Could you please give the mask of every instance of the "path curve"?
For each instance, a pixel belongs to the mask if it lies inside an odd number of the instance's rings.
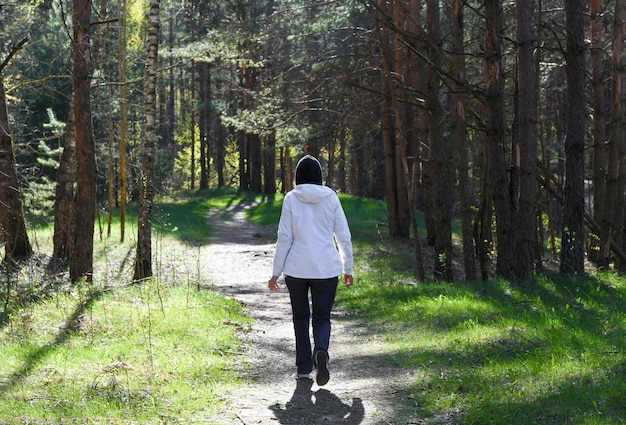
[[[230,425],[255,424],[334,424],[368,425],[421,423],[407,421],[393,422],[389,419],[397,416],[399,390],[410,377],[397,365],[389,364],[390,355],[380,356],[386,346],[377,336],[367,332],[337,308],[333,313],[331,345],[329,352],[331,356],[331,381],[321,388],[312,381],[296,380],[294,337],[287,289],[283,284],[278,292],[272,294],[267,288],[267,281],[271,273],[274,244],[262,230],[246,220],[244,209],[250,206],[241,204],[227,211],[216,211],[210,218],[213,231],[212,242],[203,253],[203,264],[213,286],[219,291],[242,302],[255,321],[250,331],[245,333],[244,362],[240,372],[247,385],[227,397],[228,409],[215,419],[216,424]]]

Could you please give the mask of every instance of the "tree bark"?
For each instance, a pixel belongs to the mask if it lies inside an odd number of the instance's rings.
[[[603,213],[609,207],[605,203],[606,184],[605,179],[607,169],[606,128],[605,84],[603,40],[604,33],[602,19],[602,0],[590,0],[591,29],[591,50],[592,72],[591,77],[593,117],[593,217],[596,222],[603,223]],[[589,257],[601,267],[608,266],[600,254],[601,240],[601,234],[591,234]]]
[[[567,134],[565,140],[566,172],[565,185],[565,197],[563,211],[561,256],[560,261],[560,271],[565,274],[577,274],[584,273],[584,134],[586,118],[585,75],[585,47],[583,23],[584,13],[584,4],[582,0],[565,0],[567,36],[566,68],[567,80],[567,97],[566,116]]]
[[[473,281],[477,279],[472,228],[472,207],[471,184],[469,169],[469,147],[466,129],[465,109],[466,97],[461,83],[466,80],[466,69],[463,40],[464,34],[464,15],[463,11],[464,1],[460,0],[454,0],[452,8],[452,47],[454,55],[452,59],[453,67],[452,73],[454,78],[458,82],[450,96],[450,138],[456,144],[457,160],[457,168],[461,217],[463,256],[465,279],[469,281]]]
[[[25,259],[31,256],[33,252],[27,233],[23,210],[23,204],[19,184],[13,147],[13,141],[9,125],[6,96],[4,86],[4,80],[0,69],[0,225],[1,239],[4,245],[5,253],[3,261],[7,263],[17,259]]]
[[[92,70],[90,56],[90,24],[91,0],[76,0],[73,4],[73,47],[72,51],[73,64],[74,100],[76,131],[77,172],[77,185],[75,217],[74,248],[70,260],[70,277],[73,283],[83,279],[91,281],[93,277],[93,246],[96,194],[96,169],[90,96],[90,88]]]
[[[519,208],[516,213],[514,228],[516,229],[516,254],[517,260],[516,277],[521,278],[531,275],[535,268],[537,248],[537,199],[538,193],[536,164],[537,160],[537,116],[535,92],[534,42],[532,1],[518,1],[517,6],[518,36],[518,61],[519,65],[518,80],[519,95],[518,100],[519,122],[518,132],[519,150]]]
[[[492,192],[496,219],[497,257],[496,272],[500,277],[515,279],[515,262],[510,191],[510,181],[508,175],[508,165],[506,151],[506,138],[504,122],[504,67],[502,51],[502,0],[487,0],[485,4],[486,28],[486,46],[485,50],[486,60],[487,85],[486,90],[488,115],[486,136],[487,150],[487,160],[489,164]]]
[[[157,115],[156,93],[158,50],[160,19],[160,0],[150,0],[150,6],[148,28],[148,34],[146,42],[147,56],[145,75],[145,137],[143,149],[141,185],[141,194],[139,208],[137,249],[134,270],[133,280],[147,279],[153,275],[152,266],[151,232],[152,228],[152,214],[155,188],[154,183],[154,169],[157,132],[156,113]]]
[[[452,145],[449,138],[443,137],[443,112],[440,100],[440,82],[439,72],[441,68],[442,60],[439,49],[441,44],[439,6],[439,0],[427,0],[427,24],[430,41],[428,51],[430,62],[428,70],[428,77],[426,103],[430,126],[429,136],[431,158],[430,159],[433,182],[433,191],[432,195],[433,207],[435,260],[434,273],[435,278],[446,281],[453,281],[452,261],[453,257],[451,229],[452,191],[453,184],[451,176],[452,168]]]
[[[57,178],[55,193],[54,216],[53,253],[53,260],[60,264],[68,264],[73,250],[74,234],[75,206],[74,202],[75,192],[75,186],[77,179],[76,146],[75,108],[72,100],[69,116],[64,137],[64,145]]]
[[[118,0],[119,18],[119,38],[118,42],[119,46],[120,102],[120,117],[119,154],[119,194],[120,216],[120,241],[123,243],[125,239],[125,230],[126,216],[128,175],[127,170],[128,157],[127,148],[128,112],[128,88],[126,82],[126,0]]]

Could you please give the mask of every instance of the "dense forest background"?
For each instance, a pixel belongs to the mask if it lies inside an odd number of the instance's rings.
[[[151,276],[151,218],[154,196],[227,185],[262,194],[289,191],[294,163],[304,152],[319,156],[327,172],[326,183],[344,193],[386,200],[391,237],[415,241],[416,274],[424,279],[419,233],[435,248],[434,276],[438,279],[489,279],[492,274],[516,280],[540,270],[550,260],[565,274],[583,274],[587,263],[603,269],[626,269],[624,228],[625,188],[625,10],[623,1],[566,1],[358,0],[123,0],[29,1],[2,0],[0,7],[0,221],[7,262],[31,256],[27,224],[37,216],[54,217],[54,261],[69,268],[73,280],[91,277],[95,211],[120,214],[123,223],[128,204],[140,208],[134,279]],[[452,222],[461,223],[461,250],[454,249]],[[451,262],[462,255],[463,276],[456,276]],[[426,227],[419,229],[414,210],[424,211]]]

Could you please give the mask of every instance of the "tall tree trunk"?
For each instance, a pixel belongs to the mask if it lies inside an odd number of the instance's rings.
[[[190,176],[191,174],[190,183],[190,189],[194,191],[195,187],[196,158],[195,156],[196,146],[196,108],[195,104],[196,98],[195,91],[196,93],[196,63],[192,58],[191,65],[191,76],[190,80],[191,86],[190,126],[191,142]]]
[[[5,249],[4,262],[8,263],[15,259],[24,259],[30,257],[33,252],[27,233],[23,210],[23,206],[17,173],[15,157],[13,147],[13,141],[9,124],[5,91],[4,86],[4,79],[0,71],[0,200],[0,237]]]
[[[200,153],[200,189],[206,189],[209,185],[210,160],[209,149],[210,127],[209,119],[210,119],[209,109],[210,105],[210,64],[203,62],[198,65],[200,82],[199,87],[200,104],[199,119]]]
[[[518,61],[519,65],[518,80],[519,142],[519,208],[516,212],[517,217],[515,217],[517,261],[516,276],[521,278],[532,274],[535,268],[537,249],[537,199],[538,193],[536,163],[537,159],[537,117],[535,91],[534,45],[532,1],[521,1],[517,3],[518,38]]]
[[[505,278],[515,278],[515,261],[510,191],[510,181],[508,177],[508,170],[505,127],[504,122],[504,67],[502,51],[502,0],[486,0],[485,5],[486,27],[486,49],[485,47],[487,83],[486,91],[488,112],[486,137],[487,149],[487,159],[490,171],[489,177],[492,183],[492,192],[496,218],[497,258],[496,270],[499,275]]]
[[[75,206],[74,202],[75,192],[75,185],[77,178],[76,147],[76,136],[75,111],[73,99],[70,106],[70,111],[65,133],[64,138],[64,145],[58,172],[55,192],[54,215],[53,254],[52,253],[53,260],[60,264],[67,265],[73,250],[72,245],[74,241],[74,222]]]
[[[139,208],[137,247],[133,280],[147,279],[153,275],[152,266],[151,232],[152,228],[152,214],[154,198],[154,169],[157,132],[156,113],[157,115],[156,92],[159,32],[160,22],[160,0],[150,0],[150,6],[148,28],[148,33],[146,41],[147,59],[145,73],[145,136],[142,161],[141,194]]]
[[[126,82],[126,0],[118,0],[119,20],[119,38],[118,42],[119,46],[120,102],[120,120],[119,151],[119,193],[120,215],[120,240],[123,244],[125,238],[126,208],[128,195],[127,192],[127,165],[128,161],[127,146],[128,112],[128,88]]]
[[[427,0],[427,24],[430,41],[428,53],[431,65],[428,69],[428,77],[426,101],[430,126],[429,137],[430,135],[431,167],[433,182],[433,207],[435,260],[434,275],[436,279],[447,281],[453,281],[452,258],[453,260],[451,228],[452,193],[451,164],[452,146],[449,138],[443,136],[443,112],[440,100],[440,78],[438,73],[442,63],[439,48],[441,46],[439,4],[439,0]]]
[[[626,168],[624,154],[626,147],[626,119],[623,117],[626,112],[626,55],[624,43],[624,38],[626,35],[626,6],[623,0],[615,2],[614,22],[613,33],[613,55],[612,59],[613,67],[613,111],[611,123],[611,139],[616,138],[620,146],[619,151],[619,171],[618,187],[622,188],[616,199],[617,208],[618,208],[615,220],[620,225],[616,227],[616,242],[623,250],[626,246],[626,238],[623,233],[626,227],[624,220],[625,209],[624,190],[624,181],[626,177]],[[626,261],[620,259],[617,263],[618,269],[623,272],[626,271]]]
[[[393,101],[395,94],[393,78],[394,61],[392,37],[386,24],[393,15],[393,10],[388,9],[389,5],[383,0],[379,0],[379,18],[378,31],[383,74],[381,78],[382,91],[385,97],[382,102],[381,122],[384,148],[386,186],[387,208],[390,236],[407,239],[409,238],[409,221],[410,215],[406,193],[402,164],[402,160],[398,155],[398,145],[400,141],[396,140],[397,131],[395,131]]]
[[[593,118],[593,216],[596,223],[603,224],[603,212],[609,208],[605,203],[605,194],[606,188],[605,179],[607,168],[606,130],[605,79],[604,53],[603,49],[604,33],[602,19],[602,0],[590,0],[591,29],[591,51],[592,71],[591,75]],[[589,257],[601,267],[608,264],[598,264],[601,259],[601,235],[591,234]]]
[[[457,163],[457,168],[461,217],[463,256],[464,271],[466,280],[473,281],[477,278],[472,228],[472,207],[471,186],[469,170],[469,146],[466,131],[465,109],[466,97],[463,93],[462,83],[466,80],[466,68],[464,50],[464,0],[453,0],[452,11],[452,35],[453,55],[452,62],[454,66],[452,71],[454,78],[458,83],[450,96],[450,121],[451,125],[450,134],[450,139],[456,141]]]
[[[91,281],[93,277],[93,244],[96,198],[96,168],[90,96],[90,86],[92,73],[90,55],[90,24],[91,0],[76,0],[73,4],[73,45],[72,53],[73,63],[74,103],[76,130],[77,175],[77,188],[75,214],[74,247],[70,260],[70,278],[74,282],[84,279]]]
[[[566,274],[576,274],[584,272],[584,133],[586,117],[585,76],[585,47],[583,21],[584,17],[584,0],[565,0],[567,36],[566,68],[567,78],[567,95],[566,117],[567,133],[565,141],[566,170],[565,189],[565,197],[563,209],[562,236],[560,271]]]

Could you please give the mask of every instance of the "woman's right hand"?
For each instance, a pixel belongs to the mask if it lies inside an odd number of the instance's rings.
[[[270,291],[274,292],[278,290],[279,289],[278,280],[278,276],[272,276],[268,282],[268,287]]]

